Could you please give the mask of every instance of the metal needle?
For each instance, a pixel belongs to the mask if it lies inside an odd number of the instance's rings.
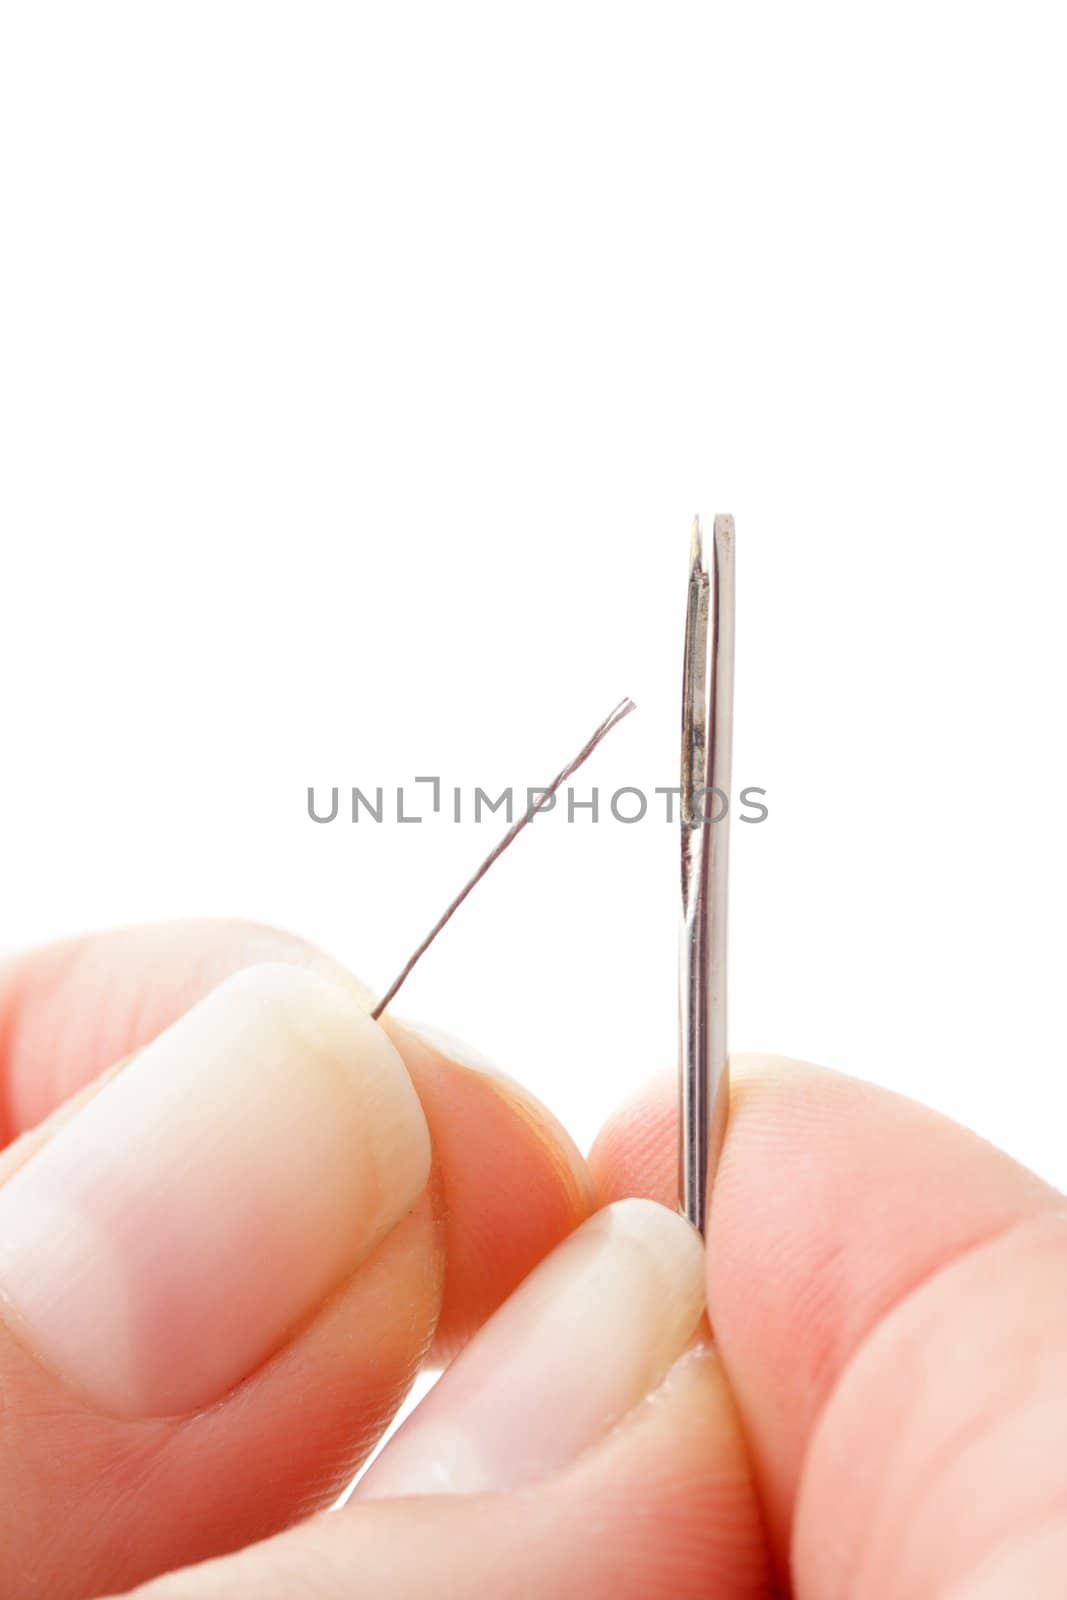
[[[681,858],[682,904],[680,984],[680,1095],[679,1196],[681,1212],[704,1233],[708,1198],[725,1126],[727,1091],[726,1004],[729,794],[731,769],[734,649],[734,518],[718,515],[714,520],[711,550],[706,552],[699,516],[693,523],[684,654],[681,771]]]

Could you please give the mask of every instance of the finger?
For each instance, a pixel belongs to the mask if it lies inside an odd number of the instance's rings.
[[[662,1076],[641,1090],[615,1112],[598,1135],[587,1160],[600,1204],[623,1198],[635,1196],[653,1199],[665,1205],[676,1205],[678,1194],[678,1093],[675,1081]],[[744,1070],[743,1061],[730,1063],[734,1080]]]
[[[148,1586],[141,1600],[279,1600],[305,1593],[327,1600],[486,1596],[507,1600],[537,1595],[538,1600],[643,1600],[650,1595],[748,1600],[770,1594],[765,1554],[744,1452],[719,1365],[709,1345],[690,1346],[703,1305],[699,1243],[683,1221],[660,1208],[630,1204],[595,1217],[547,1260],[466,1350],[382,1455],[360,1498],[347,1508],[241,1554]]]
[[[495,1315],[387,1447],[358,1488],[360,1498],[509,1488],[539,1477],[575,1457],[655,1385],[695,1333],[704,1311],[700,1236],[665,1208],[631,1199],[596,1214],[544,1261]]]
[[[440,1305],[448,1232],[439,1224],[433,1193],[420,1196],[429,1157],[426,1121],[400,1055],[353,991],[302,967],[251,968],[215,990],[72,1108],[9,1149],[0,1197],[0,1390],[5,1398],[0,1465],[6,1488],[0,1511],[0,1568],[5,1593],[88,1594],[261,1537],[331,1498],[350,1477],[404,1392],[432,1337]],[[491,1081],[457,1066],[458,1115],[476,1165],[482,1137],[501,1143],[479,1165],[495,1181],[508,1151],[560,1190],[559,1165],[537,1160],[547,1135],[513,1112]],[[428,1064],[437,1120],[449,1124],[448,1064],[440,1056]],[[484,1282],[466,1302],[466,1314],[488,1290]]]
[[[430,1127],[435,1157],[435,1214],[441,1234],[445,1265],[444,1289],[432,1356],[439,1362],[451,1357],[553,1246],[589,1215],[594,1203],[594,1190],[587,1166],[562,1126],[532,1094],[453,1040],[421,1032],[387,1018],[382,1026],[401,1054],[412,1077]]]
[[[217,1548],[254,1527],[276,1526],[309,1496],[321,1494],[373,1438],[382,1414],[403,1393],[433,1327],[440,1277],[436,1235],[423,1193],[429,1169],[429,1133],[409,1076],[387,1037],[340,987],[296,968],[254,967],[221,987],[143,1051],[71,1117],[0,1188],[0,1390],[4,1397],[0,1468],[5,1487],[0,1525],[0,1565],[5,1593],[87,1594],[103,1578],[154,1571],[194,1547]]]
[[[73,940],[28,954],[0,969],[0,1108],[7,1106],[7,1137],[15,1137],[36,1125],[113,1063],[145,1045],[227,977],[255,963],[276,961],[307,968],[345,986],[368,1011],[373,1002],[369,991],[337,963],[293,935],[251,924],[218,920],[129,929]],[[455,1044],[425,1037],[386,1017],[382,1023],[404,1058],[425,1109],[435,1153],[434,1189],[447,1269],[443,1305],[434,1348],[439,1359],[457,1349],[545,1253],[590,1212],[592,1192],[584,1162],[562,1127],[528,1092]]]
[[[375,1501],[315,1520],[245,1552],[158,1580],[136,1591],[136,1600],[289,1600],[305,1595],[320,1600],[549,1600],[647,1600],[652,1595],[691,1600],[768,1600],[773,1595],[727,1389],[713,1352],[706,1347],[681,1361],[649,1402],[573,1466],[535,1486],[504,1492]]]
[[[1067,1214],[1046,1209],[951,1257],[885,1314],[842,1371],[809,1444],[795,1516],[794,1563],[803,1592],[839,1600],[925,1592],[962,1600],[992,1593],[1046,1600],[1063,1594],[1067,1524]]]
[[[1042,1507],[1062,1490],[1062,1459],[1033,1444],[1030,1404],[1017,1388],[1021,1371],[1037,1385],[1036,1414],[1067,1437],[1067,1384],[1054,1354],[1067,1348],[1067,1315],[1059,1292],[1064,1276],[1061,1197],[971,1133],[898,1096],[804,1064],[743,1058],[735,1062],[730,1124],[712,1200],[708,1249],[708,1293],[712,1323],[744,1420],[780,1563],[794,1543],[798,1592],[822,1596],[939,1592],[935,1584],[917,1582],[916,1550],[964,1573],[1032,1515],[1043,1532]],[[655,1124],[637,1161],[624,1156],[625,1127],[641,1115],[634,1107],[601,1140],[592,1162],[603,1190],[612,1193],[633,1181],[662,1190],[673,1140],[672,1116],[662,1090],[647,1105]],[[949,1488],[960,1457],[980,1434],[988,1444],[966,1513]],[[958,1517],[938,1520],[938,1497],[943,1491]],[[1051,1286],[1038,1295],[1034,1279],[1044,1271]]]
[[[0,1098],[6,1120],[1,1131],[9,1140],[37,1124],[100,1073],[150,1041],[230,975],[249,966],[276,961],[309,968],[348,986],[371,1007],[370,993],[340,966],[297,937],[262,926],[226,920],[203,920],[115,930],[71,939],[22,954],[0,965]]]

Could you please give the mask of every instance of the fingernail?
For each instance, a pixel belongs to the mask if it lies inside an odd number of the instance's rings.
[[[648,1200],[623,1200],[593,1216],[542,1262],[461,1354],[368,1471],[356,1492],[362,1498],[504,1489],[533,1480],[568,1463],[654,1388],[691,1339],[703,1311],[703,1252],[698,1235],[683,1218]]]
[[[151,1044],[0,1189],[0,1311],[45,1364],[101,1407],[128,1416],[180,1415],[212,1403],[256,1369],[361,1261],[412,1206],[426,1183],[430,1143],[423,1113],[399,1053],[347,991],[302,968],[265,964],[228,980]]]

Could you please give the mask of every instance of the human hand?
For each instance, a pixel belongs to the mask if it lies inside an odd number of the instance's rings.
[[[147,1585],[144,1600],[273,1600],[273,1596],[751,1596],[772,1593],[773,1570],[802,1597],[1059,1595],[1065,1552],[1062,1439],[1067,1436],[1067,1300],[1062,1201],[998,1152],[918,1106],[799,1063],[736,1062],[732,1116],[711,1215],[706,1289],[717,1343],[699,1327],[704,1261],[688,1226],[659,1207],[634,1201],[601,1213],[551,1255],[474,1340],[379,1458],[344,1512],[298,1520],[333,1499],[391,1414],[432,1338],[455,1350],[592,1204],[638,1193],[671,1202],[674,1184],[672,1095],[658,1094],[614,1118],[585,1166],[551,1118],[517,1087],[466,1066],[390,1022],[387,1036],[363,1015],[367,999],[326,960],[279,934],[215,924],[90,940],[16,964],[0,986],[0,1027],[12,1131],[34,1123],[113,1060],[141,1048],[138,1059],[0,1154],[0,1472],[0,1593],[98,1596],[226,1549],[240,1552]],[[257,968],[212,994],[227,973]]]

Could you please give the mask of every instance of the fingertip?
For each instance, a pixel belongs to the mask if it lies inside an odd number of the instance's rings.
[[[455,1352],[552,1248],[584,1221],[594,1207],[595,1193],[588,1167],[563,1127],[530,1092],[456,1042],[386,1017],[383,1025],[408,1067],[424,1108],[433,1141],[438,1217],[445,1235],[446,1283],[435,1353],[442,1358]]]
[[[602,1205],[635,1195],[670,1205],[677,1200],[678,1174],[677,1129],[678,1103],[676,1078],[662,1076],[643,1087],[613,1113],[595,1138],[587,1161],[597,1193],[597,1202]]]
[[[315,1063],[320,1073],[337,1078],[342,1092],[355,1086],[373,1111],[376,1119],[375,1149],[382,1182],[413,1196],[421,1194],[429,1178],[432,1152],[429,1128],[406,1063],[385,1028],[371,1016],[364,987],[356,980],[302,964],[273,960],[245,968],[226,980],[222,989],[248,994],[254,1002],[270,1008],[279,1028],[293,1038],[293,1059]]]
[[[651,1201],[630,1198],[597,1212],[535,1268],[447,1370],[440,1382],[386,1448],[358,1489],[360,1499],[431,1493],[455,1494],[509,1488],[547,1476],[594,1444],[655,1387],[694,1337],[703,1313],[703,1253],[699,1235],[682,1216]]]
[[[805,1062],[743,1056],[735,1062],[730,1122],[711,1203],[708,1237],[709,1312],[749,1433],[774,1536],[784,1559],[795,1496],[808,1440],[830,1392],[855,1351],[901,1299],[959,1255],[1056,1199],[1052,1191],[1001,1152],[928,1108],[870,1084]]]
[[[148,1586],[138,1600],[224,1600],[289,1593],[300,1582],[326,1600],[349,1596],[355,1572],[359,1590],[383,1600],[430,1600],[444,1593],[456,1596],[610,1596],[612,1600],[646,1600],[651,1594],[686,1600],[767,1600],[773,1591],[759,1511],[729,1390],[714,1350],[706,1344],[693,1347],[672,1365],[655,1390],[600,1441],[559,1472],[512,1490],[357,1501],[339,1513],[288,1531],[268,1543]]]
[[[148,1046],[54,1134],[0,1189],[0,1296],[26,1343],[65,1381],[105,1412],[141,1418],[188,1413],[217,1401],[291,1335],[409,1212],[426,1186],[430,1141],[419,1101],[397,1050],[344,990],[301,967],[269,962],[232,976]]]

